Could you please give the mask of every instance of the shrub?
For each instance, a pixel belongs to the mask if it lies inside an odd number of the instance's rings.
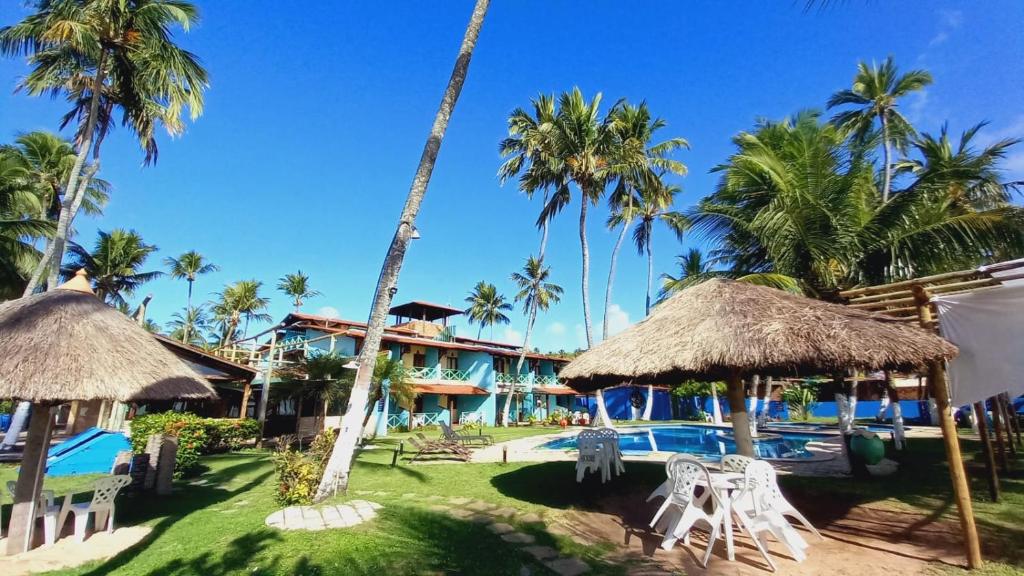
[[[131,421],[131,441],[134,452],[139,453],[144,451],[149,437],[154,434],[164,434],[178,437],[178,447],[175,469],[175,478],[195,473],[200,455],[221,451],[238,449],[245,441],[255,439],[259,433],[259,422],[250,419],[240,420],[204,418],[188,413],[165,412],[139,416]]]
[[[0,400],[0,414],[11,414],[14,412],[15,404],[13,400],[8,399]]]
[[[790,419],[806,421],[813,415],[813,410],[818,406],[816,390],[813,386],[801,385],[786,388],[782,394],[782,398],[787,404],[790,414]]]
[[[307,505],[312,503],[324,469],[332,451],[336,437],[334,430],[327,430],[315,437],[306,454],[291,448],[291,443],[287,437],[279,439],[277,451],[274,456],[275,467],[278,477],[278,488],[275,498],[281,505]]]
[[[462,431],[470,431],[479,429],[481,427],[480,423],[473,421],[475,422],[468,422],[461,424],[460,429]]]

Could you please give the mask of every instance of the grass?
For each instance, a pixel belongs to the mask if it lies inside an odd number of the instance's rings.
[[[522,565],[544,573],[531,557],[477,525],[429,510],[427,496],[476,498],[504,507],[543,514],[549,525],[571,510],[593,508],[608,494],[658,485],[664,474],[662,465],[630,464],[629,473],[602,487],[597,481],[576,485],[571,462],[550,463],[390,465],[394,449],[408,434],[397,434],[374,441],[375,448],[362,451],[354,467],[349,495],[334,500],[366,498],[384,505],[377,520],[343,531],[308,533],[274,531],[264,527],[264,518],[275,510],[273,465],[267,452],[254,451],[205,457],[204,485],[181,484],[176,494],[162,499],[152,496],[125,498],[119,502],[119,521],[122,525],[147,524],[154,530],[143,544],[107,562],[58,573],[66,575],[305,574],[518,574]],[[863,480],[783,478],[785,491],[804,491],[809,497],[927,511],[956,520],[940,441],[913,439],[910,452],[893,456],[902,463],[895,477]],[[976,516],[988,561],[981,575],[998,576],[1023,573],[1024,559],[1024,470],[1018,467],[1003,478],[1003,502],[988,503],[982,475],[970,461]],[[585,547],[537,528],[520,526],[544,544],[558,548],[562,553],[582,557],[593,566],[592,574],[624,574],[630,567],[611,563],[607,554],[614,546]],[[500,441],[558,431],[536,427],[484,430]],[[89,484],[89,479],[47,479],[47,487],[60,491]],[[963,439],[964,452],[970,459],[979,448],[978,443]],[[0,482],[14,477],[13,467],[0,468]],[[368,496],[360,491],[387,492]],[[412,492],[417,498],[401,497]]]

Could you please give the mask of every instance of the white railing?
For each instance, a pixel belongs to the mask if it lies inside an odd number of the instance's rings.
[[[388,416],[387,423],[387,428],[397,428],[405,425],[404,418],[399,414],[392,414]]]
[[[462,424],[476,423],[483,424],[484,420],[484,413],[481,411],[477,411],[473,412],[464,412],[459,415],[459,423]]]
[[[561,385],[561,383],[556,375],[542,375],[536,377],[534,382],[536,385],[547,386],[556,386]]]
[[[413,413],[411,421],[413,429],[414,428],[431,425],[438,425],[441,413]]]
[[[406,375],[411,378],[430,380],[438,379],[438,371],[436,367],[414,367],[406,369]]]
[[[469,381],[470,377],[468,371],[444,368],[446,369],[441,369],[441,374],[440,379],[444,380],[465,381]]]
[[[469,372],[463,370],[433,367],[415,367],[406,369],[407,375],[412,378],[427,380],[469,381],[470,377]]]
[[[495,373],[495,381],[500,384],[530,384],[532,381],[532,374],[528,373],[524,374],[515,374]]]

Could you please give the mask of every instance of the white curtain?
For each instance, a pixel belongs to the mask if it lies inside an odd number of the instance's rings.
[[[956,407],[984,400],[1008,390],[1013,396],[1024,393],[1024,283],[1013,282],[999,287],[970,293],[933,297],[938,311],[942,336],[960,347],[960,354],[950,362],[948,372],[950,380],[951,400]]]

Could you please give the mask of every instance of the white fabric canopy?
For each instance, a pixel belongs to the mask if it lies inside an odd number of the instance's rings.
[[[1024,393],[1024,283],[1013,282],[999,287],[970,293],[936,297],[932,299],[938,310],[941,335],[961,348],[959,355],[948,363],[952,405],[961,406],[984,400],[1008,390],[1013,396]]]

